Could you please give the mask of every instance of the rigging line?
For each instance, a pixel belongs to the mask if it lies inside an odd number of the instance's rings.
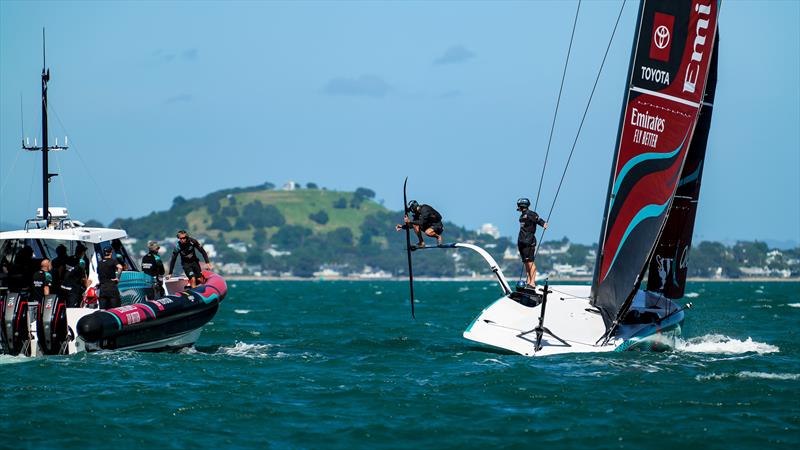
[[[592,89],[576,134],[562,175],[554,198],[547,216],[546,222],[549,222],[551,216],[553,211],[572,157],[590,106],[601,74],[605,63],[622,14],[627,0],[623,0],[619,13],[605,52]],[[543,229],[541,237],[542,242],[544,242],[544,236],[547,229]],[[534,258],[538,253],[540,246],[537,246]]]
[[[78,147],[74,146],[74,139],[73,141],[73,148],[78,156],[89,178],[95,186],[96,192],[98,192],[103,199],[104,203],[108,205],[112,204],[108,199],[104,190],[100,188],[100,186],[95,178],[92,173],[92,171],[88,164],[86,163],[78,149]],[[54,107],[52,107],[52,101],[48,101],[48,110],[53,112],[59,124],[67,135],[70,134],[64,125]]]
[[[566,74],[570,57],[578,17],[581,3],[581,0],[578,0],[568,51],[562,75],[561,82],[556,105],[551,126],[546,153],[538,187],[536,199],[533,211],[537,209],[540,196],[543,179],[545,173],[555,125]]]
[[[24,153],[24,150],[20,148],[15,157],[12,163],[11,168],[7,175],[3,177],[3,182],[1,187],[0,185],[0,198],[5,190],[5,188],[8,184],[8,182],[12,177],[15,168],[19,158],[19,154]]]

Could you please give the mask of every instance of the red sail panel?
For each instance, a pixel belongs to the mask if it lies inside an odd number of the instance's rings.
[[[593,287],[594,303],[601,311],[607,326],[611,325],[638,286],[643,271],[662,230],[686,160],[704,93],[717,23],[718,5],[715,0],[645,0],[641,7],[630,71],[630,82],[613,165]]]
[[[660,293],[669,298],[676,299],[683,297],[685,289],[688,267],[688,260],[698,203],[705,155],[710,127],[716,86],[719,33],[717,32],[704,98],[695,130],[666,224],[649,264],[647,290]]]

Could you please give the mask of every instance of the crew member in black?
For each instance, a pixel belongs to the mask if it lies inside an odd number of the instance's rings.
[[[117,263],[121,265],[123,269],[121,270],[128,270],[127,263],[125,262],[125,258],[123,254],[122,245],[121,241],[119,239],[115,239],[111,241],[111,246],[113,250],[113,256]]]
[[[66,267],[66,271],[71,271],[75,267],[80,267],[84,272],[85,277],[88,277],[89,271],[89,262],[86,253],[87,247],[82,244],[83,243],[78,243],[75,248],[74,255],[67,260]]]
[[[40,262],[40,270],[33,275],[33,288],[31,292],[31,301],[41,302],[44,298],[46,296],[51,294],[51,287],[53,282],[51,274],[51,265],[50,260],[45,258]]]
[[[536,266],[534,261],[535,257],[537,240],[535,236],[537,224],[547,230],[548,225],[536,212],[529,210],[530,202],[529,198],[520,198],[517,202],[517,210],[521,212],[519,220],[520,224],[520,229],[518,237],[518,249],[526,271],[527,279],[526,281],[528,286],[535,288]]]
[[[83,296],[83,290],[86,285],[87,279],[87,274],[83,267],[79,264],[75,264],[74,266],[69,266],[60,285],[60,293],[65,299],[68,307],[79,307]]]
[[[443,230],[442,217],[432,206],[425,204],[419,205],[416,200],[411,200],[408,205],[407,211],[413,213],[413,220],[409,219],[408,212],[404,218],[405,223],[396,225],[396,231],[406,228],[411,225],[419,240],[417,247],[425,247],[422,232],[426,235],[437,239],[437,244],[442,245],[442,236]]]
[[[100,294],[99,295],[100,309],[107,309],[117,307],[121,305],[120,294],[117,285],[119,280],[118,273],[122,270],[122,266],[118,262],[113,256],[113,249],[110,247],[105,247],[103,254],[103,259],[98,265],[98,273]]]
[[[176,247],[172,254],[169,270],[167,278],[171,277],[178,255],[180,255],[183,269],[190,282],[192,288],[197,287],[197,280],[202,277],[202,273],[195,249],[199,250],[204,259],[207,270],[211,270],[212,266],[206,252],[200,243],[195,239],[189,236],[186,231],[180,230],[177,234],[178,242]]]
[[[153,277],[154,282],[152,295],[147,296],[152,299],[156,299],[164,297],[164,293],[162,283],[162,278],[165,273],[164,265],[158,253],[160,248],[159,244],[155,241],[148,241],[148,253],[143,257],[141,262],[142,272]]]
[[[53,285],[57,288],[59,287],[67,272],[66,268],[69,258],[67,252],[67,247],[60,243],[56,248],[56,257],[52,260],[50,273],[53,279]]]

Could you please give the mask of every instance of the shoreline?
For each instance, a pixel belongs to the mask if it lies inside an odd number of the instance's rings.
[[[231,275],[230,276],[222,275],[226,280],[235,281],[359,281],[363,282],[384,281],[407,281],[407,278],[398,277],[380,278],[367,278],[351,276],[319,277],[307,277],[289,276],[285,277],[275,276]],[[743,278],[687,278],[689,282],[783,282],[800,282],[800,277],[780,278],[763,277]],[[485,277],[446,277],[442,278],[428,277],[417,277],[414,281],[435,282],[478,282],[495,281],[498,279],[492,275]],[[554,278],[550,280],[551,283],[570,282],[576,282],[591,283],[592,277],[573,277],[571,278]]]

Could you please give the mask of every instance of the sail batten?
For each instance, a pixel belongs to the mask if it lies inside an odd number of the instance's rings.
[[[684,203],[696,200],[696,195],[686,200],[675,197],[677,189],[688,190],[701,176],[702,157],[698,164],[687,156],[692,145],[702,103],[709,100],[704,95],[716,33],[718,5],[715,0],[642,0],[629,74],[629,83],[616,148],[592,289],[594,305],[600,308],[607,328],[617,319],[638,286],[650,261],[659,258],[661,235],[674,235],[667,226],[667,217],[674,217],[675,226],[684,224],[674,211],[690,210]]]

